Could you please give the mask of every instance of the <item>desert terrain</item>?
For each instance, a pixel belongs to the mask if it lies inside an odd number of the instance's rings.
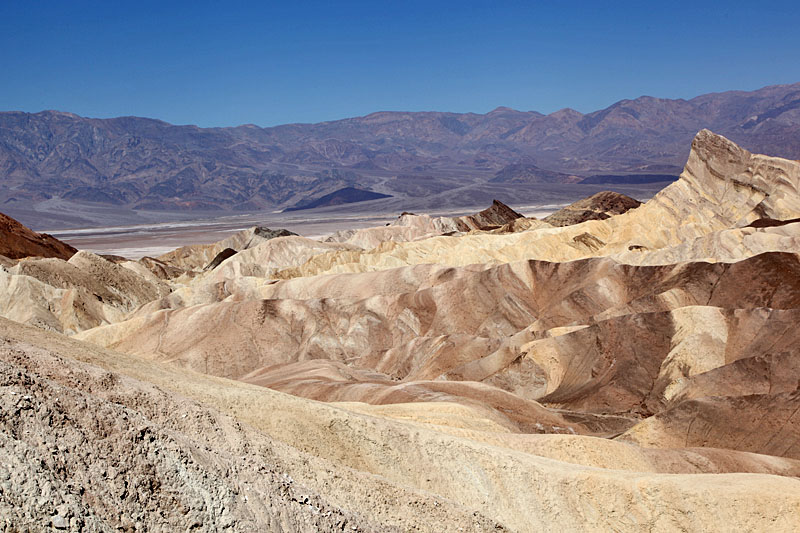
[[[300,235],[317,239],[342,230],[365,228],[384,225],[393,221],[399,213],[413,211],[435,216],[461,216],[479,211],[485,207],[470,200],[463,206],[442,208],[442,203],[432,199],[417,200],[404,199],[391,201],[372,201],[319,208],[309,211],[283,212],[279,211],[236,214],[207,213],[203,216],[197,213],[163,212],[155,213],[137,212],[131,215],[131,220],[138,223],[126,225],[104,226],[110,215],[96,216],[97,207],[69,203],[60,205],[65,210],[82,213],[90,226],[73,228],[64,221],[54,229],[45,225],[37,229],[81,249],[100,254],[120,255],[134,260],[146,256],[157,256],[184,245],[213,243],[231,236],[238,232],[255,226],[284,228]],[[542,218],[578,200],[611,187],[615,191],[641,199],[648,199],[669,183],[662,181],[652,183],[603,185],[571,185],[535,191],[539,201],[514,206],[518,211],[528,217]],[[152,215],[154,221],[174,217],[174,221],[142,223],[141,219]]]
[[[395,213],[332,206],[319,210],[136,226],[37,233],[11,218],[4,219],[0,290],[0,525],[11,531],[512,531],[796,531],[800,526],[800,262],[800,161],[752,153],[725,137],[704,129],[695,135],[677,182],[612,192],[599,185],[574,202],[493,202],[478,209]]]

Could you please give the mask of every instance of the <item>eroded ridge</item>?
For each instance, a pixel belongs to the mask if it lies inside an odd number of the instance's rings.
[[[213,245],[186,247],[160,257],[131,261],[79,252],[68,260],[31,258],[3,263],[0,308],[0,346],[2,419],[0,501],[7,523],[84,529],[182,527],[243,530],[475,531],[590,530],[796,530],[800,525],[800,332],[800,162],[750,153],[706,129],[697,134],[682,176],[646,203],[608,193],[579,202],[548,220],[527,219],[499,202],[471,217],[434,217],[405,213],[387,226],[342,232],[317,240],[257,227]],[[29,497],[36,490],[48,495],[48,501]]]

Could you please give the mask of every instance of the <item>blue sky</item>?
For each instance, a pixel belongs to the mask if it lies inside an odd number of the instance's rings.
[[[0,3],[0,109],[32,111],[56,109],[93,117],[132,115],[159,118],[173,123],[224,126],[253,123],[263,126],[294,122],[316,122],[366,114],[378,110],[425,110],[486,112],[500,105],[548,113],[568,106],[587,113],[622,99],[646,95],[686,99],[704,93],[734,89],[751,90],[767,85],[800,81],[800,8],[796,2],[613,2],[237,2],[87,2],[77,1],[48,2],[5,0]]]

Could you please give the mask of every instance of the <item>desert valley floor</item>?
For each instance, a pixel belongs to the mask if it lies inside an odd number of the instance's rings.
[[[9,531],[453,531],[797,531],[800,524],[800,162],[751,153],[705,129],[696,135],[681,178],[642,203],[618,193],[599,193],[542,218],[524,216],[500,202],[469,216],[405,214],[387,223],[369,217],[351,229],[303,237],[279,227],[248,227],[213,244],[191,244],[154,256],[152,245],[130,244],[106,251],[138,250],[142,253],[99,255],[34,232],[3,215],[0,226],[0,526]],[[91,247],[75,233],[58,237],[98,251],[115,238],[94,233]]]

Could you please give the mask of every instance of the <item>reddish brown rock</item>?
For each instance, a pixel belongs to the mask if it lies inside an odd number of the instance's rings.
[[[78,251],[71,246],[47,234],[36,233],[12,218],[0,213],[0,254],[10,259],[19,259],[34,256],[52,258],[68,259]]]

